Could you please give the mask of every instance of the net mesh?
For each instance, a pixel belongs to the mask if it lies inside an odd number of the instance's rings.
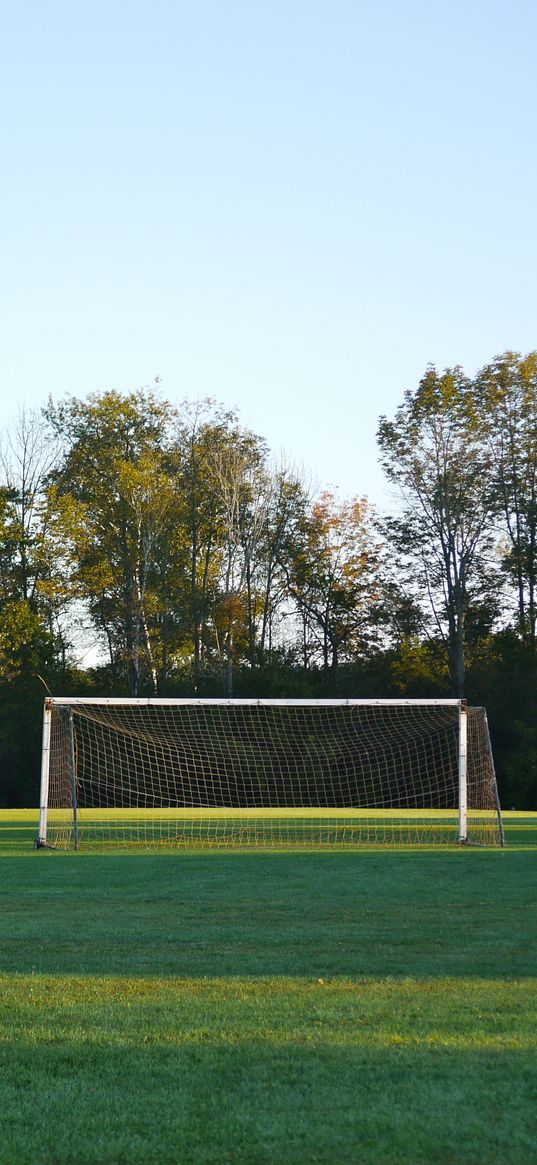
[[[97,844],[171,846],[251,846],[272,847],[446,844],[458,840],[458,762],[459,710],[457,704],[412,702],[126,701],[104,701],[52,704],[49,777],[47,843],[59,847]],[[485,710],[476,708],[468,714],[468,841],[486,846],[501,842],[501,824]]]

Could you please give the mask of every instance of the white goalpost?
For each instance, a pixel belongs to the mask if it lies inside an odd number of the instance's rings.
[[[451,844],[503,845],[504,837],[486,715],[483,708],[469,708],[464,700],[380,700],[160,699],[47,697],[44,710],[39,833],[35,846],[79,849],[102,845],[168,847],[341,847]]]

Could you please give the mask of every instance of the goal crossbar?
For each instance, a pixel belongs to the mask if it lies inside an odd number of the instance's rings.
[[[503,844],[503,831],[485,711],[455,699],[246,699],[71,697],[47,697],[44,710],[39,833],[36,844],[67,847],[108,842],[115,844],[279,846],[448,843]]]
[[[56,707],[99,706],[135,707],[181,706],[222,707],[228,706],[323,707],[371,707],[440,706],[460,708],[466,706],[466,701],[454,698],[399,699],[395,698],[347,698],[343,699],[331,698],[321,699],[297,698],[217,698],[187,697],[183,698],[161,697],[46,697],[45,706]]]

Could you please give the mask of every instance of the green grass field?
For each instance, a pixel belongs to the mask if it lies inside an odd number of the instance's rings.
[[[136,1163],[271,1165],[363,1165],[487,1165],[537,1162],[537,815],[506,814],[507,849],[457,849],[267,852],[221,850],[75,854],[32,850],[37,814],[1,812],[0,817],[0,1165],[130,1165]]]

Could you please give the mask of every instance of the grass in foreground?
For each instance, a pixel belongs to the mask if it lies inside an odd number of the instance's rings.
[[[0,1021],[0,1110],[3,1122],[1,1165],[129,1165],[140,1162],[275,1165],[359,1163],[365,1165],[489,1165],[536,1161],[537,864],[535,850],[330,854],[71,855],[36,853],[22,847],[22,831],[1,862]]]
[[[14,1165],[19,1162],[244,1162],[293,1165],[304,1162],[526,1162],[534,1160],[536,1144],[530,1125],[535,1088],[535,1048],[528,1025],[528,990],[526,984],[492,981],[353,981],[93,979],[22,976],[11,981],[5,997],[7,1024],[2,1032],[7,1062],[1,1159]]]

